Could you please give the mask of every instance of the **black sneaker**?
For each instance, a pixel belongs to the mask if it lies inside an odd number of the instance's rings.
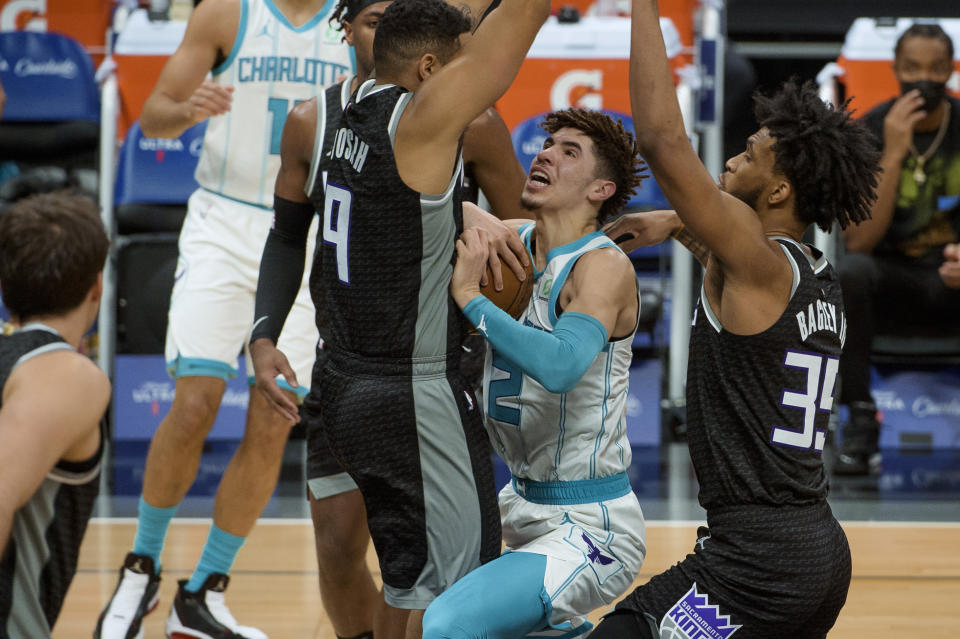
[[[850,420],[842,427],[843,439],[833,467],[833,473],[839,475],[867,475],[878,470],[880,463],[880,457],[878,445],[879,438],[880,422],[879,414],[872,404],[854,403],[850,408]]]
[[[118,584],[109,602],[100,615],[93,635],[94,639],[143,639],[142,618],[156,607],[159,596],[160,575],[156,573],[152,557],[132,553],[127,554],[123,565],[120,569]]]
[[[267,635],[255,628],[239,625],[225,604],[224,592],[229,583],[229,576],[222,574],[211,574],[196,594],[185,590],[186,580],[179,580],[178,589],[169,617],[166,622],[166,634],[169,639],[267,639]]]

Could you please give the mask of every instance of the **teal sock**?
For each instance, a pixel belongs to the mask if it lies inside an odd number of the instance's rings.
[[[245,541],[245,537],[239,537],[224,531],[213,525],[210,531],[199,562],[185,588],[187,592],[197,593],[211,574],[228,574],[230,569],[237,554]]]
[[[169,525],[178,507],[158,508],[149,505],[141,495],[139,503],[137,529],[133,549],[134,553],[152,558],[156,572],[160,572],[160,557]]]

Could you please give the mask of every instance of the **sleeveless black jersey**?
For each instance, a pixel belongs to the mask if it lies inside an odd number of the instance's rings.
[[[408,187],[399,176],[393,153],[393,143],[399,118],[413,94],[393,85],[375,86],[375,80],[366,81],[342,108],[339,90],[318,95],[318,140],[314,154],[315,173],[310,198],[321,217],[320,234],[310,280],[311,297],[328,324],[329,338],[336,348],[363,357],[410,361],[431,358],[457,357],[465,321],[448,290],[455,257],[455,239],[462,230],[461,162],[443,195],[423,195]]]
[[[724,331],[702,292],[698,306],[690,343],[687,385],[688,438],[690,452],[700,485],[699,501],[705,509],[755,504],[772,505],[809,505],[826,499],[827,481],[822,462],[822,453],[846,327],[840,285],[832,266],[814,249],[817,259],[812,261],[798,244],[788,239],[776,238],[792,263],[794,274],[793,292],[786,310],[774,325],[758,335],[740,336]]]
[[[102,440],[101,447],[92,458],[84,462],[59,462],[49,473],[33,496],[15,513],[10,538],[0,562],[0,639],[30,639],[49,636],[75,572],[80,545],[97,496]],[[28,328],[9,336],[0,336],[0,410],[2,410],[2,390],[15,367],[33,357],[55,350],[73,350],[59,335],[45,327]]]

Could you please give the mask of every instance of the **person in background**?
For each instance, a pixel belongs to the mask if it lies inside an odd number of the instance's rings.
[[[915,335],[960,335],[960,243],[960,101],[946,94],[946,83],[953,72],[954,43],[938,24],[915,23],[904,32],[896,43],[893,71],[901,87],[901,95],[875,107],[862,118],[865,125],[875,134],[882,153],[878,197],[871,209],[871,219],[845,229],[846,253],[839,262],[839,272],[848,320],[852,326],[840,364],[840,402],[849,408],[849,420],[841,426],[842,441],[832,468],[835,474],[862,475],[878,469],[881,416],[870,393],[871,345],[876,334]]]

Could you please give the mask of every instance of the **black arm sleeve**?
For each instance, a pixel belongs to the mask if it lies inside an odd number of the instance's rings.
[[[312,204],[295,202],[274,196],[274,223],[268,235],[261,260],[255,304],[255,321],[250,341],[266,337],[276,343],[298,293],[303,275],[309,229],[314,215]]]

